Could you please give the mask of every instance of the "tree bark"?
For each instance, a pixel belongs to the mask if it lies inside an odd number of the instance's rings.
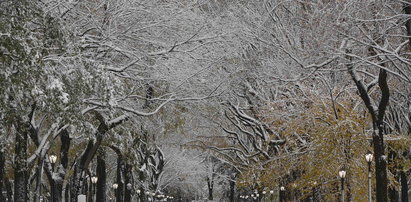
[[[9,200],[10,202],[13,201],[13,196],[12,185],[9,179],[7,178],[5,178],[5,183],[7,195],[8,202]]]
[[[132,187],[128,188],[130,187],[126,186],[130,183],[132,186],[132,165],[131,165],[127,163],[125,165],[124,175],[125,177],[125,187],[124,202],[131,202],[132,195]]]
[[[404,171],[400,171],[400,175],[401,189],[401,200],[402,202],[406,202],[410,201],[408,199],[408,187],[407,176],[405,172]]]
[[[411,15],[411,2],[410,0],[406,0],[407,3],[404,4],[404,10],[405,14],[410,15]],[[407,36],[410,37],[411,37],[411,19],[408,19],[405,23],[406,28],[407,32]],[[409,39],[408,38],[409,42],[409,46],[411,47],[411,40]]]
[[[27,160],[27,152],[28,130],[29,127],[25,124],[18,122],[15,126],[17,130],[16,131],[15,159],[14,182],[14,202],[25,202],[28,200],[27,196],[28,186],[27,188],[28,183]]]
[[[124,186],[122,179],[122,171],[123,163],[122,156],[120,155],[118,155],[117,160],[116,181],[116,182],[118,185],[118,187],[116,191],[116,202],[123,202],[123,198]]]
[[[4,178],[5,180],[5,169],[4,171],[5,163],[5,157],[3,152],[3,148],[0,148],[0,201],[6,201],[6,199],[4,195],[3,194],[3,183],[5,182]]]
[[[97,178],[98,176],[97,186],[96,201],[101,202],[105,202],[106,200],[106,172],[105,151],[102,149],[100,149],[98,154],[97,157]]]
[[[213,179],[210,179],[210,177],[207,177],[208,193],[208,200],[213,200],[213,189],[214,183]]]
[[[230,202],[234,202],[235,200],[235,182],[234,180],[230,180],[229,183],[230,186],[229,199]]]

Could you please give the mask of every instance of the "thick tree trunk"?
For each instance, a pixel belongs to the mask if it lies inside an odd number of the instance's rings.
[[[386,158],[384,154],[384,142],[383,137],[382,130],[375,131],[374,129],[373,139],[374,149],[374,154],[376,158],[375,161],[375,167],[376,189],[376,196],[377,202],[386,202],[388,201],[387,197],[388,193],[387,194],[388,189],[387,172],[387,162]]]
[[[132,191],[132,187],[129,187],[128,184],[132,185],[133,184],[132,179],[132,165],[126,163],[125,168],[125,174],[124,172],[125,180],[125,189],[124,202],[131,202],[132,194],[131,196]]]
[[[35,202],[40,202],[41,194],[42,181],[43,167],[43,161],[41,157],[38,158],[38,163],[36,185],[36,189],[35,194],[36,192],[35,198]]]
[[[103,149],[100,149],[98,154],[97,157],[97,178],[98,176],[97,186],[96,201],[101,202],[105,202],[106,200],[106,170],[105,153]]]
[[[55,181],[51,181],[50,186],[51,186],[50,191],[51,191],[51,195],[52,199],[51,202],[61,202],[61,194],[58,194],[59,190],[59,186]]]
[[[60,157],[61,167],[58,168],[63,170],[58,170],[60,177],[59,175],[59,180],[53,180],[55,184],[55,188],[54,193],[55,202],[61,202],[63,197],[63,184],[65,175],[68,168],[68,158],[71,139],[67,130],[63,130],[60,134],[61,145],[60,150]]]
[[[17,202],[26,202],[28,198],[27,197],[28,176],[27,169],[27,144],[28,134],[26,128],[28,128],[23,126],[25,125],[20,125],[21,123],[20,124],[16,124],[16,127],[21,127],[23,128],[18,128],[16,132],[15,159],[14,183],[14,201]]]
[[[71,183],[70,190],[70,201],[72,202],[76,202],[78,201],[77,197],[80,193],[81,183],[82,178],[81,174],[82,170],[83,169],[79,168],[79,165],[75,165],[74,168],[74,172]]]

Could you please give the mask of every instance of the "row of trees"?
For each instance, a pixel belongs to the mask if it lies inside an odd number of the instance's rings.
[[[409,170],[410,97],[409,87],[411,71],[409,58],[411,27],[411,2],[399,0],[355,1],[302,0],[242,1],[142,1],[120,0],[52,1],[5,1],[0,3],[1,64],[0,81],[0,135],[3,140],[0,145],[0,200],[13,197],[15,201],[40,200],[40,196],[49,191],[54,201],[76,201],[79,193],[88,193],[87,176],[97,175],[97,201],[105,201],[107,194],[114,194],[110,184],[117,183],[116,199],[128,201],[137,193],[165,191],[175,196],[194,199],[206,196],[212,201],[215,191],[233,201],[242,193],[286,186],[288,199],[336,199],[340,194],[337,173],[341,167],[347,170],[347,198],[357,201],[366,200],[366,165],[364,154],[371,150],[375,156],[375,192],[376,201],[397,200],[400,190],[402,200],[407,201]],[[47,157],[56,153],[59,161],[53,166]]]
[[[190,102],[201,102],[221,94],[224,75],[210,69],[228,52],[223,49],[224,34],[214,29],[220,24],[213,25],[204,18],[208,15],[191,2],[135,1],[51,1],[0,1],[1,62],[0,85],[0,139],[0,201],[41,201],[41,197],[50,196],[51,201],[77,201],[78,194],[86,194],[92,199],[91,177],[97,176],[96,201],[107,201],[109,195],[120,201],[131,201],[132,196],[146,200],[145,191],[158,194],[166,192],[177,197],[193,198],[202,193],[189,191],[206,185],[206,167],[201,162],[207,157],[186,151],[179,143],[166,143],[170,141],[187,140],[178,136],[183,121],[181,109]],[[52,163],[48,158],[53,154],[57,156],[57,163]],[[208,75],[219,75],[213,80],[204,80]],[[115,182],[118,186],[115,191],[111,187]],[[219,51],[210,51],[214,46]],[[176,115],[168,119],[170,114]]]
[[[266,1],[244,6],[245,10],[244,20],[253,22],[253,29],[246,30],[245,38],[249,45],[243,48],[244,52],[239,59],[243,70],[232,84],[237,90],[226,99],[225,110],[216,126],[221,128],[225,135],[200,140],[196,145],[205,147],[215,152],[216,156],[231,165],[238,172],[237,185],[249,193],[285,186],[288,194],[285,198],[302,200],[311,197],[316,199],[337,200],[340,194],[338,172],[342,168],[348,171],[348,200],[365,201],[367,196],[367,165],[364,155],[371,150],[375,157],[375,166],[372,170],[375,174],[373,195],[377,201],[408,201],[409,158],[410,108],[409,98],[410,70],[409,51],[411,47],[409,40],[409,18],[410,2],[406,1]]]

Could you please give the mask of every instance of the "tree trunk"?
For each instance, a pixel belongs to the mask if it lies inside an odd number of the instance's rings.
[[[35,193],[36,193],[35,198],[35,202],[40,202],[41,194],[42,181],[43,167],[43,161],[41,157],[38,158],[38,163],[36,184],[36,188]]]
[[[28,134],[26,128],[23,124],[19,123],[14,127],[18,128],[16,132],[15,159],[14,182],[14,202],[26,202],[28,198],[27,197],[28,174],[27,171],[27,144]]]
[[[406,14],[410,15],[411,13],[411,2],[410,0],[406,0],[407,3],[404,4],[404,10],[405,14]],[[405,24],[407,31],[407,36],[410,37],[411,35],[411,19],[408,19]],[[409,45],[411,48],[411,40],[409,40]]]
[[[65,192],[64,196],[65,200],[63,201],[68,202],[70,201],[70,183],[67,183],[65,189],[64,193]]]
[[[373,125],[373,144],[375,160],[375,164],[376,192],[376,202],[388,202],[388,195],[387,162],[387,158],[385,154],[384,145],[384,141],[383,137],[384,133],[383,122],[385,114],[386,108],[388,105],[390,94],[388,85],[387,80],[387,74],[386,70],[380,69],[378,77],[378,85],[380,89],[381,93],[380,101],[377,107],[373,99],[369,94],[366,86],[353,69],[352,65],[348,65],[348,71],[356,85],[360,96],[364,103],[368,111],[371,116]],[[349,56],[348,58],[350,61],[351,59]]]
[[[375,167],[376,189],[376,198],[377,202],[386,202],[388,201],[387,197],[388,193],[387,194],[388,189],[387,170],[387,164],[386,157],[384,154],[384,143],[382,131],[382,127],[378,132],[374,130],[373,138],[374,150],[374,154],[376,158],[375,161]]]
[[[116,191],[116,202],[123,202],[123,198],[124,186],[122,180],[122,173],[123,161],[121,155],[118,155],[117,162],[116,178],[116,182],[118,185],[118,187]]]
[[[401,189],[401,200],[402,202],[406,202],[410,201],[408,199],[408,187],[407,176],[405,172],[404,171],[400,171],[400,175]]]
[[[208,193],[208,200],[213,200],[213,188],[214,182],[211,178],[210,180],[210,177],[207,177]]]
[[[82,169],[78,167],[81,165],[76,164],[74,167],[74,171],[71,183],[70,190],[70,201],[73,202],[77,202],[78,200],[78,198],[77,198],[80,193],[80,183],[82,179],[81,175]]]
[[[122,116],[113,120],[116,120],[112,122],[107,120],[99,113],[95,112],[96,117],[100,122],[100,124],[95,135],[95,141],[90,139],[85,149],[76,162],[74,168],[74,174],[73,178],[71,182],[71,189],[70,194],[71,198],[71,202],[78,202],[77,198],[81,187],[82,177],[82,173],[86,170],[100,147],[106,132],[120,124],[129,118],[126,116]]]
[[[5,163],[5,159],[3,151],[3,148],[0,148],[0,201],[6,201],[6,199],[4,195],[3,194],[3,184],[5,177],[5,169],[4,171]]]
[[[97,178],[98,176],[97,186],[96,201],[101,202],[105,202],[106,200],[106,168],[105,157],[105,153],[103,149],[100,149],[98,154],[97,157]]]
[[[61,145],[60,148],[60,159],[61,166],[57,167],[60,169],[58,170],[59,176],[59,180],[50,179],[55,183],[54,197],[56,202],[61,202],[63,197],[63,184],[66,172],[67,172],[68,166],[68,161],[69,151],[71,140],[69,133],[65,128],[60,134]]]
[[[145,200],[145,195],[143,187],[140,185],[142,187],[139,187],[140,191],[140,195],[139,196],[140,202],[144,202]],[[138,178],[140,182],[144,182],[145,181],[144,172],[143,172],[139,170],[138,173],[139,178]]]
[[[125,180],[125,189],[124,202],[131,202],[131,199],[132,187],[129,187],[128,184],[131,184],[132,186],[132,165],[126,163],[125,168],[125,174],[124,172]]]
[[[5,183],[7,195],[8,202],[9,200],[10,202],[13,201],[13,196],[12,185],[9,179],[7,178],[5,178]]]
[[[229,196],[229,200],[230,202],[234,202],[235,200],[234,201],[235,197],[235,180],[231,179],[229,182],[230,188]]]

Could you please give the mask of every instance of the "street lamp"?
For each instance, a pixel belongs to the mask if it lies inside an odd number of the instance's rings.
[[[312,201],[315,201],[315,195],[316,189],[317,181],[313,181],[315,182],[312,182],[313,187],[312,190]]]
[[[49,155],[49,160],[52,165],[53,173],[54,171],[54,166],[57,161],[57,156],[53,154],[51,155]]]
[[[265,202],[265,197],[267,192],[264,190],[260,193],[262,193],[262,198],[264,202]]]
[[[366,161],[368,165],[368,195],[369,193],[368,197],[370,202],[372,202],[372,197],[371,180],[371,164],[373,160],[373,154],[371,152],[367,152],[367,154],[365,156]]]
[[[98,177],[97,176],[93,176],[92,178],[91,176],[91,182],[94,184],[96,184],[98,180]]]
[[[339,174],[339,176],[341,179],[341,201],[344,202],[344,196],[345,198],[344,194],[345,196],[344,189],[344,180],[346,176],[346,171],[342,169],[341,169],[338,174]]]
[[[270,201],[273,201],[274,194],[274,190],[271,190],[269,191],[270,195]]]
[[[140,196],[141,190],[139,189],[136,190],[137,196],[137,201],[140,201]]]
[[[93,186],[92,198],[95,198],[96,190],[96,184],[98,180],[98,177],[96,176],[92,176],[94,177],[91,177],[92,186]]]
[[[283,197],[285,190],[286,190],[284,186],[281,186],[280,189],[279,197],[279,201],[282,202],[284,197]]]
[[[57,161],[57,156],[53,154],[52,154],[48,156],[49,162],[51,163],[52,167],[52,173],[54,173],[54,170],[55,164]],[[51,201],[54,201],[55,199],[56,189],[55,191],[54,183],[52,183],[51,188]]]
[[[115,182],[112,186],[112,187],[114,191],[114,199],[115,197],[114,201],[117,201],[117,190],[119,185],[116,183]]]

